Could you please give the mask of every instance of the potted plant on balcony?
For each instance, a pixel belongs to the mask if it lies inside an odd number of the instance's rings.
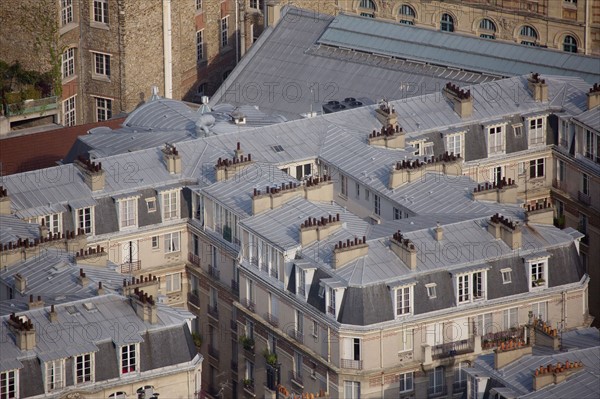
[[[253,380],[248,378],[244,378],[243,380],[242,378],[242,383],[246,389],[252,389],[253,387]]]
[[[195,345],[198,350],[199,351],[202,344],[202,337],[200,334],[193,332],[192,335],[193,340]]]
[[[263,350],[263,355],[266,361],[266,363],[274,367],[277,365],[277,359],[278,361],[277,354],[272,352],[265,348],[264,352]]]
[[[537,287],[544,285],[545,281],[543,278],[540,278],[534,281],[534,286]]]
[[[240,344],[242,345],[245,350],[249,350],[250,351],[254,350],[254,347],[255,343],[253,339],[244,335],[242,335],[239,340]]]

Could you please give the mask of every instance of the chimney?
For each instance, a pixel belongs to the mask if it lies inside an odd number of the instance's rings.
[[[34,300],[34,297],[31,293],[30,296],[29,300],[28,307],[29,310],[43,307],[44,306],[44,302],[42,301],[41,296],[37,296],[37,300]]]
[[[395,130],[398,123],[398,119],[394,107],[389,104],[387,100],[384,99],[379,102],[379,106],[375,110],[375,115],[378,120],[383,126],[384,129],[393,128],[391,129]]]
[[[516,222],[512,222],[507,218],[496,213],[496,214],[492,216],[488,222],[488,232],[493,235],[496,239],[500,238],[513,250],[521,248],[522,244],[522,235],[521,226]]]
[[[564,363],[559,362],[555,364],[550,364],[546,366],[542,365],[535,369],[532,376],[533,380],[532,385],[534,392],[552,384],[559,384],[564,381],[573,374],[583,369],[584,365],[581,361],[571,362],[568,360]]]
[[[535,102],[548,102],[548,87],[545,81],[545,79],[541,79],[539,73],[533,73],[528,79],[528,87]]]
[[[471,94],[470,90],[461,90],[458,86],[448,82],[443,90],[445,97],[452,102],[454,111],[462,118],[468,118],[472,116],[473,110],[473,98]]]
[[[240,146],[239,141],[234,152],[235,156],[231,159],[223,158],[218,158],[216,165],[215,163],[216,177],[216,181],[222,181],[227,180],[232,177],[252,163],[252,155],[248,154],[245,158],[243,152]]]
[[[362,239],[354,238],[354,240],[347,239],[346,242],[340,241],[335,246],[333,253],[333,257],[332,268],[337,269],[358,258],[368,254],[368,245],[366,242],[366,238],[364,235]]]
[[[386,148],[395,149],[405,149],[405,134],[402,128],[396,122],[395,126],[382,127],[380,131],[374,130],[369,134],[368,139],[368,144],[375,146],[381,146]]]
[[[84,178],[85,183],[89,187],[91,191],[99,191],[104,189],[105,185],[105,173],[100,162],[98,163],[89,160],[81,156],[75,161],[75,166],[80,170]]]
[[[157,306],[155,301],[152,295],[149,295],[142,290],[136,288],[133,293],[130,297],[134,308],[137,315],[144,321],[149,323],[154,324],[158,322],[157,311]]]
[[[443,238],[443,229],[440,225],[438,221],[435,229],[434,230],[435,240],[437,241],[441,241]]]
[[[6,189],[2,186],[0,186],[0,215],[10,215],[11,213],[11,201]]]
[[[10,330],[14,333],[15,337],[16,344],[19,349],[23,351],[27,351],[35,349],[36,344],[36,339],[35,330],[31,321],[32,320],[28,320],[26,316],[21,316],[17,317],[13,312],[9,318],[8,322]]]
[[[57,321],[57,313],[55,310],[55,306],[53,303],[50,308],[50,310],[48,314],[49,321],[52,322],[52,323]]]
[[[342,225],[338,212],[335,217],[331,215],[327,217],[322,217],[319,219],[309,217],[300,225],[300,242],[303,247],[307,246],[316,241],[320,241],[325,239]]]
[[[527,205],[527,209],[525,213],[526,217],[525,219],[527,223],[532,223],[552,225],[554,221],[554,209],[550,203],[546,200],[542,203],[536,203],[533,205]]]
[[[83,268],[80,268],[80,270],[78,278],[78,283],[84,287],[88,285],[89,284],[89,280],[86,276],[85,271],[84,273]]]
[[[519,339],[511,340],[501,343],[500,346],[494,349],[494,367],[496,370],[505,367],[505,366],[518,360],[524,356],[532,354],[532,346],[526,344],[520,337]]]
[[[150,295],[154,297],[158,296],[160,283],[160,279],[156,276],[153,276],[150,272],[147,276],[141,275],[138,277],[131,277],[131,279],[123,279],[123,295],[128,296],[143,288],[145,294]]]
[[[409,239],[405,238],[399,230],[391,236],[393,237],[390,240],[390,247],[393,252],[412,270],[416,270],[417,262],[417,250],[415,245]]]
[[[236,147],[235,151],[234,149],[235,157],[239,159],[242,155],[243,157],[244,152],[241,148],[241,146],[240,142],[237,142]]]
[[[167,171],[171,174],[181,174],[182,167],[181,162],[181,158],[175,146],[168,143],[166,143],[162,151],[163,155],[163,160],[167,168]]]
[[[48,236],[48,228],[45,224],[45,218],[42,218],[41,223],[39,226],[39,234],[41,238],[44,238]]]
[[[596,83],[589,89],[589,91],[587,94],[587,109],[590,110],[600,105],[600,84]]]
[[[24,294],[26,290],[27,282],[26,284],[27,279],[19,273],[16,273],[14,277],[14,284],[15,288],[19,293]]]
[[[99,295],[97,296],[104,295],[105,291],[103,287],[103,285],[101,281],[99,282],[98,283],[97,295]]]

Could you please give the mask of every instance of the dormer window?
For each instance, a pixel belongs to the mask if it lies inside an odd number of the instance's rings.
[[[64,368],[65,364],[64,359],[60,359],[56,360],[45,362],[46,391],[49,392],[56,390],[61,389],[65,386],[65,377]]]
[[[434,283],[430,283],[432,284],[426,284],[426,288],[428,297],[430,299],[436,298],[437,297],[436,288],[436,284]]]
[[[456,278],[456,295],[458,304],[463,304],[485,299],[486,275],[486,271],[477,271],[459,275]]]
[[[156,211],[156,198],[154,197],[150,198],[147,198],[146,201],[148,213],[151,213]]]
[[[412,314],[413,306],[413,285],[409,286],[399,287],[394,290],[394,300],[395,316],[398,317],[406,316]]]
[[[18,377],[19,375],[18,370],[11,370],[7,371],[0,372],[0,398],[4,399],[19,398],[19,386]]]
[[[94,368],[93,366],[94,354],[92,353],[89,353],[75,356],[75,384],[82,384],[94,381],[94,376],[93,372]]]
[[[85,208],[77,209],[77,227],[83,231],[86,235],[94,235],[93,224],[93,207],[87,207]]]
[[[138,361],[139,357],[137,352],[137,344],[128,344],[120,347],[120,353],[121,375],[137,372],[138,368]]]
[[[504,125],[496,125],[494,126],[490,126],[487,128],[488,150],[488,155],[503,154],[505,153],[505,134]]]
[[[179,218],[179,208],[180,210],[179,201],[179,190],[173,190],[173,191],[162,192],[162,217],[163,221],[168,220],[175,219]]]
[[[337,317],[336,308],[336,290],[330,287],[328,287],[326,291],[327,314],[335,318]]]
[[[137,227],[137,198],[126,198],[118,201],[119,221],[119,225],[121,230],[128,229],[132,229]]]
[[[542,259],[534,259],[526,261],[526,266],[528,270],[528,280],[530,291],[539,289],[548,288],[548,258],[544,258]]]
[[[506,268],[501,270],[502,277],[503,281],[503,284],[508,284],[512,282],[512,269],[508,268]]]
[[[545,118],[541,117],[537,117],[529,119],[528,128],[528,133],[529,147],[537,146],[545,144]]]
[[[462,156],[464,153],[464,146],[463,133],[457,133],[455,134],[450,134],[446,136],[446,149],[449,154],[453,154],[456,156]]]
[[[60,213],[56,213],[54,214],[46,215],[42,217],[44,223],[47,228],[49,233],[58,233],[62,231],[62,220],[61,215]],[[42,222],[42,220],[40,220],[40,225]]]

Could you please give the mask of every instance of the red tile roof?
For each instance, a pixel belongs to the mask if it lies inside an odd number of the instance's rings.
[[[125,118],[118,118],[112,120],[57,129],[20,136],[7,138],[0,140],[0,175],[6,175],[55,166],[57,162],[65,157],[77,139],[78,136],[87,134],[90,129],[101,126],[105,126],[115,129],[120,127]]]

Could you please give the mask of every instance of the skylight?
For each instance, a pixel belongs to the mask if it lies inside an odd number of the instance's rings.
[[[280,145],[276,145],[271,147],[275,152],[280,153],[278,152],[283,152],[284,150],[284,148]]]

